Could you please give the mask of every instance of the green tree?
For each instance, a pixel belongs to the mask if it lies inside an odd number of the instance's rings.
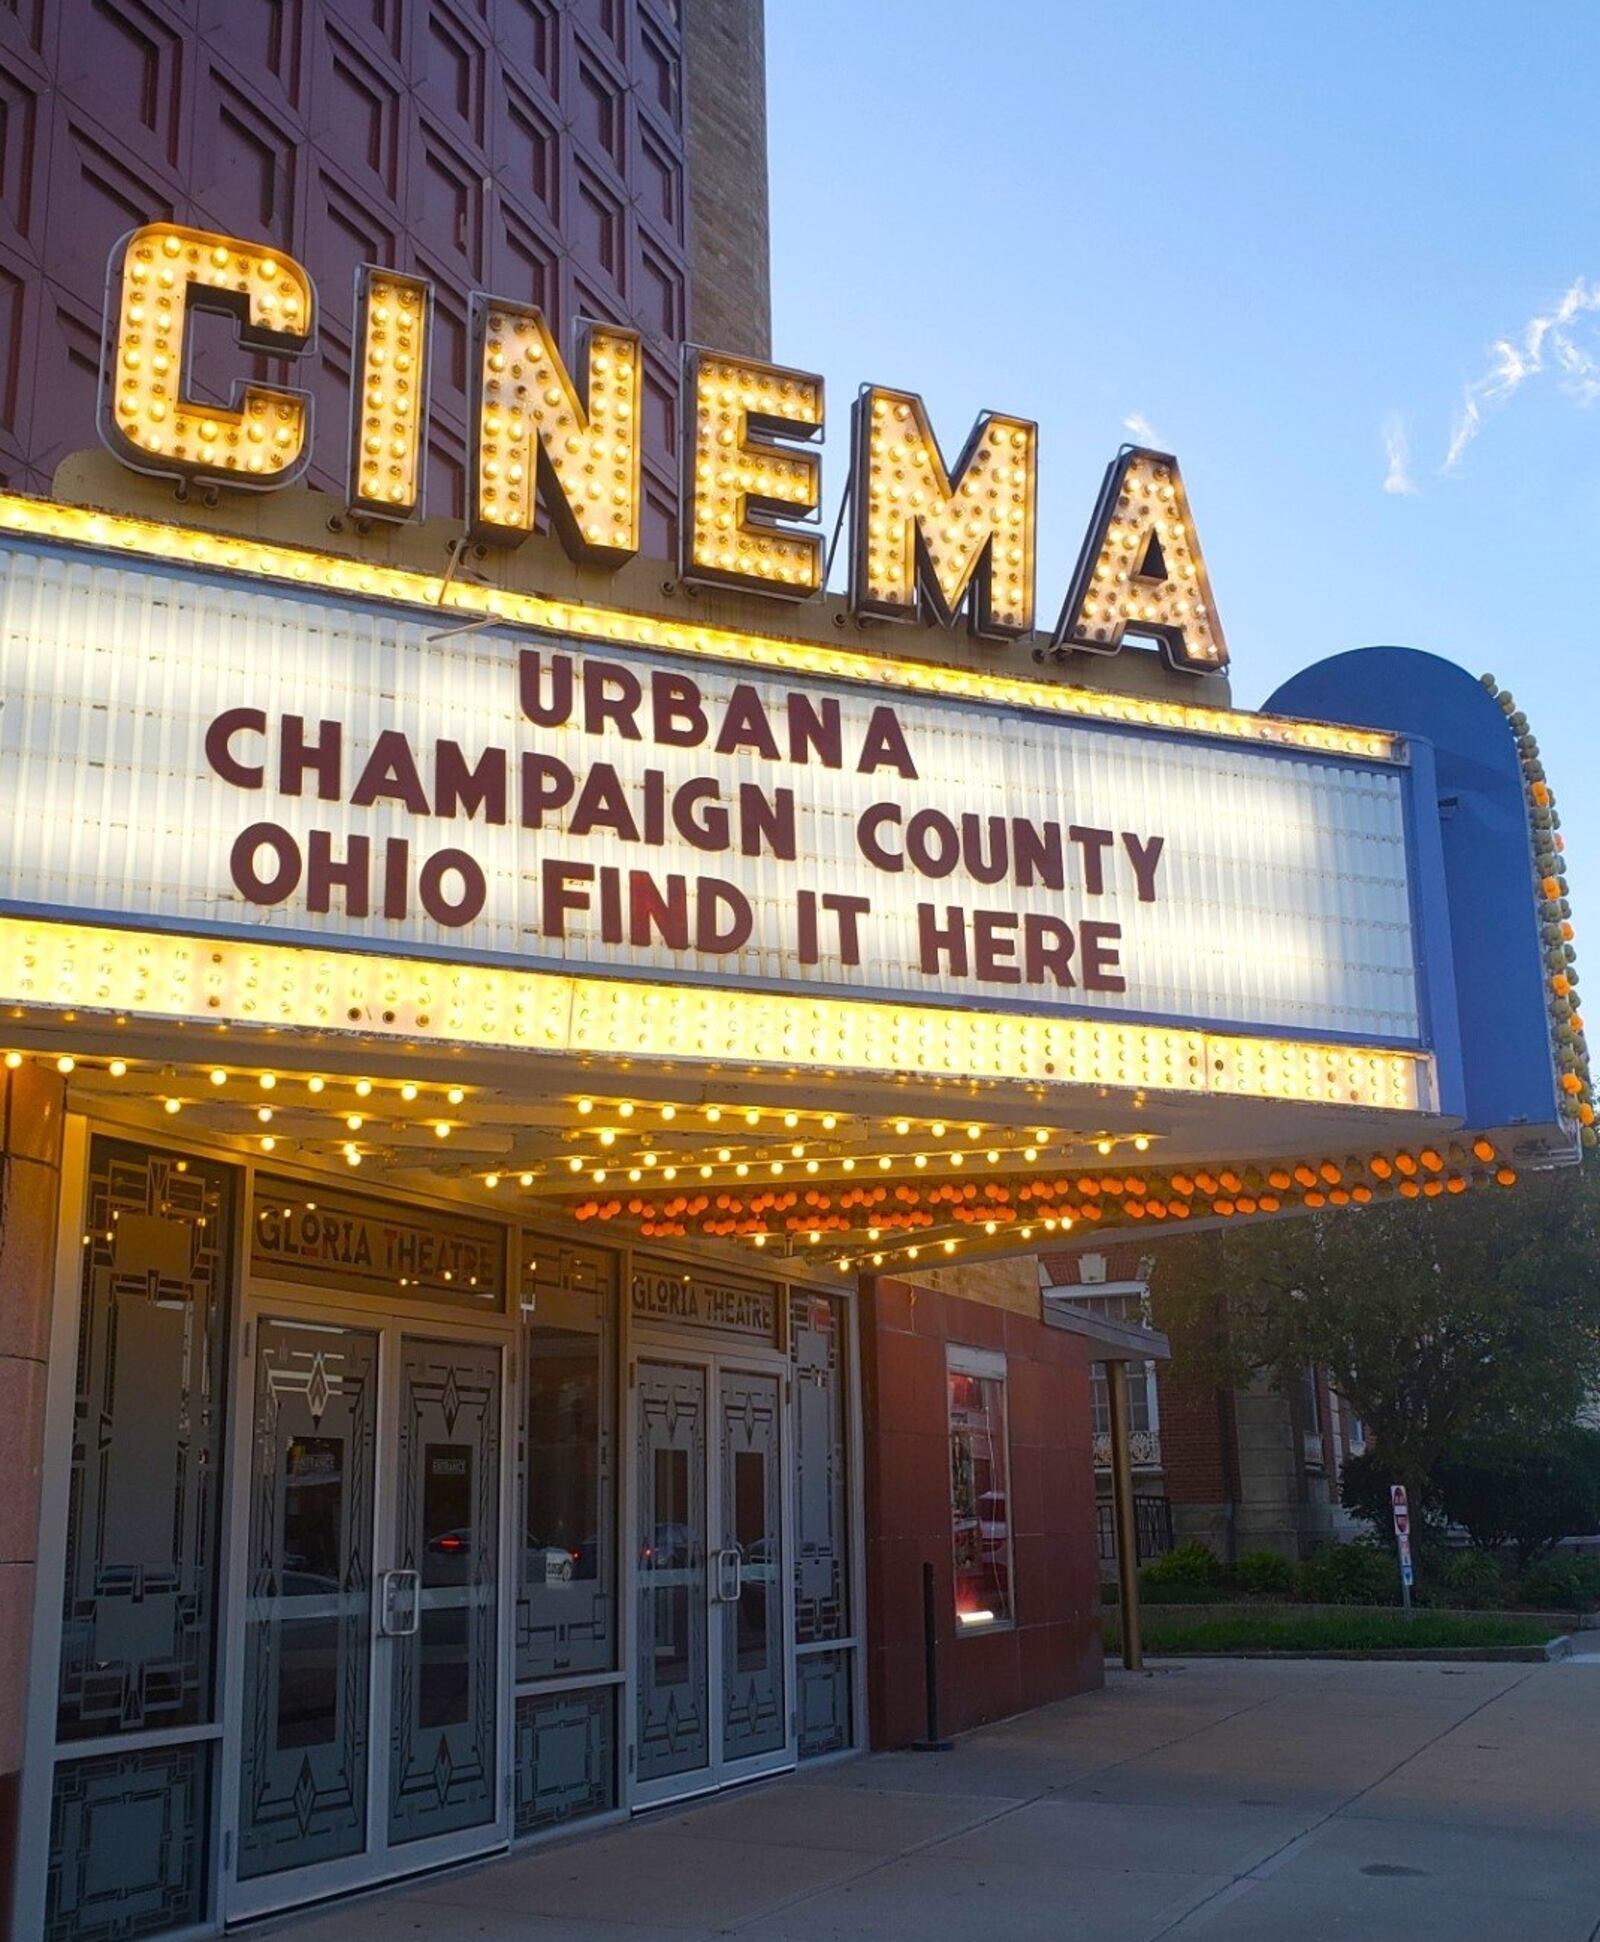
[[[1466,1440],[1570,1424],[1582,1400],[1600,1385],[1600,1165],[1525,1176],[1517,1189],[1393,1202],[1163,1241],[1157,1251],[1153,1297],[1157,1322],[1172,1336],[1177,1364],[1232,1387],[1265,1370],[1286,1379],[1310,1364],[1321,1365],[1363,1421],[1391,1479],[1405,1482],[1419,1511],[1434,1499],[1433,1473]]]
[[[1568,1535],[1592,1533],[1600,1522],[1600,1437],[1594,1430],[1568,1429],[1540,1434],[1496,1434],[1466,1443],[1439,1463],[1434,1480],[1441,1512],[1451,1522],[1462,1526],[1479,1549],[1496,1552],[1510,1543],[1516,1550],[1519,1569],[1524,1571]]]

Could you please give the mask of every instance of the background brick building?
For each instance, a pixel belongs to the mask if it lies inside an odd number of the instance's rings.
[[[1127,1369],[1141,1558],[1195,1538],[1229,1559],[1263,1548],[1296,1558],[1352,1529],[1339,1504],[1339,1477],[1345,1457],[1366,1447],[1360,1425],[1321,1370],[1307,1369],[1298,1383],[1283,1387],[1264,1377],[1244,1389],[1218,1388],[1185,1366],[1179,1349],[1170,1363]],[[1123,1243],[1052,1250],[1040,1257],[1041,1280],[1058,1295],[1123,1320],[1146,1315],[1161,1328],[1160,1248]],[[1102,1570],[1109,1576],[1114,1561],[1103,1369],[1096,1367],[1093,1389],[1098,1530]]]

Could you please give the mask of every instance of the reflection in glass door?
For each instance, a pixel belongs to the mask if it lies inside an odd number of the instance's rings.
[[[362,1853],[367,1843],[370,1661],[372,1650],[372,1504],[377,1413],[377,1337],[368,1331],[264,1320],[257,1343],[249,1561],[245,1617],[244,1724],[237,1873],[241,1881]]]
[[[393,1635],[388,1836],[391,1846],[479,1825],[496,1819],[499,1436],[499,1350],[483,1343],[405,1340],[401,1354],[395,1551],[386,1586],[386,1627]]]
[[[782,1537],[783,1493],[779,1438],[781,1383],[777,1376],[725,1369],[719,1375],[721,1463],[720,1518],[723,1546],[721,1553],[721,1759],[725,1765],[783,1749],[789,1735],[786,1711],[786,1581]]]
[[[491,1848],[505,1833],[499,1774],[500,1347],[484,1340],[405,1337],[398,1328],[275,1318],[256,1325],[237,1840],[229,1914],[235,1919]]]
[[[781,1374],[723,1365],[641,1361],[636,1378],[637,1616],[636,1800],[640,1805],[729,1783],[792,1762],[789,1697],[791,1632],[785,1534]]]
[[[706,1770],[711,1761],[708,1673],[706,1446],[707,1371],[700,1367],[644,1363],[639,1368],[637,1452],[638,1608],[638,1722],[637,1777],[641,1786]]]

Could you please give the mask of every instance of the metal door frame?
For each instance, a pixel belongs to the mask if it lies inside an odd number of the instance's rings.
[[[625,1472],[623,1483],[624,1588],[631,1620],[625,1706],[625,1804],[634,1812],[723,1790],[766,1775],[794,1770],[798,1757],[794,1612],[791,1372],[785,1352],[758,1344],[709,1347],[666,1333],[635,1327],[628,1345],[624,1423]],[[640,1627],[638,1623],[640,1514],[637,1467],[639,1416],[638,1372],[640,1363],[697,1368],[705,1375],[707,1420],[705,1446],[706,1563],[708,1760],[704,1768],[647,1782],[637,1780]],[[783,1612],[781,1658],[785,1739],[780,1749],[732,1762],[723,1758],[723,1650],[719,1600],[713,1598],[710,1535],[722,1528],[721,1469],[723,1423],[719,1378],[724,1369],[771,1377],[778,1385],[777,1423]]]
[[[417,1303],[366,1310],[354,1302],[332,1303],[319,1290],[254,1282],[244,1288],[236,1347],[226,1627],[236,1649],[230,1655],[222,1707],[224,1723],[219,1809],[221,1864],[217,1880],[217,1910],[225,1927],[506,1849],[511,1835],[512,1685],[507,1675],[511,1645],[510,1501],[514,1493],[514,1439],[507,1431],[514,1400],[514,1338],[508,1323],[468,1319]],[[363,1331],[375,1337],[378,1362],[378,1404],[372,1499],[373,1648],[368,1663],[367,1839],[361,1853],[242,1881],[236,1876],[244,1709],[244,1636],[253,1451],[257,1336],[262,1320]],[[495,1814],[479,1826],[395,1846],[387,1838],[392,1725],[391,1655],[381,1650],[377,1582],[394,1557],[398,1535],[395,1526],[401,1347],[404,1340],[465,1341],[497,1350],[500,1457],[498,1468],[496,1621],[493,1672],[496,1682]]]

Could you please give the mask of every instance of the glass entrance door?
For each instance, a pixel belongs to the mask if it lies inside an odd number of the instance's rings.
[[[500,1795],[499,1580],[501,1349],[492,1342],[277,1316],[256,1323],[238,1799],[228,1909],[231,1918],[314,1898],[495,1846],[507,1838]]]
[[[641,1805],[718,1787],[794,1763],[789,1694],[792,1631],[784,1524],[782,1374],[709,1360],[695,1361],[640,1360],[636,1383],[637,1687],[634,1799]]]

